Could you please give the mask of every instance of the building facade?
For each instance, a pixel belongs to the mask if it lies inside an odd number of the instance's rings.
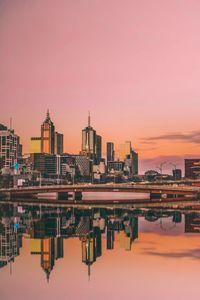
[[[114,144],[113,142],[107,142],[106,147],[107,152],[106,150],[107,158],[107,163],[111,161],[114,161],[115,159]]]
[[[188,178],[194,179],[196,178],[200,178],[200,159],[185,159],[185,177]]]
[[[42,153],[42,141],[41,137],[31,137],[30,144],[30,153]]]
[[[42,153],[53,154],[55,153],[55,128],[53,122],[52,122],[50,117],[49,110],[47,112],[46,118],[42,125],[41,126],[41,151]]]
[[[56,132],[55,133],[55,139],[54,137],[55,144],[55,148],[54,146],[55,150],[55,154],[59,155],[63,154],[63,149],[64,139],[63,134]]]
[[[88,126],[82,130],[82,145],[81,154],[92,158],[93,159],[95,158],[96,150],[96,131],[91,127],[91,123],[90,114],[88,117]]]
[[[96,148],[95,150],[96,158],[96,163],[99,164],[101,160],[102,156],[102,137],[100,135],[96,135],[96,146],[95,144]]]
[[[1,124],[0,125],[0,157],[2,161],[2,164],[5,169],[9,169],[15,167],[13,166],[17,163],[18,157],[20,144],[19,143],[19,136],[16,135],[12,129],[9,129],[5,126]]]

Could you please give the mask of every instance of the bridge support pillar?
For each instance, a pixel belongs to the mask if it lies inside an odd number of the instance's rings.
[[[160,193],[150,193],[150,200],[162,199],[162,194]]]
[[[57,195],[57,200],[68,200],[69,194],[68,196],[68,192],[58,192]]]
[[[82,192],[74,192],[73,195],[74,200],[82,200]]]
[[[157,199],[164,200],[170,199],[174,198],[172,199],[177,198],[181,198],[185,196],[183,195],[177,194],[173,194],[157,193],[150,193],[150,200],[159,200]]]

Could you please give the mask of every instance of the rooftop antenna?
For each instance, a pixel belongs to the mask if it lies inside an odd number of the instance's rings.
[[[10,130],[12,130],[12,117],[10,117]]]
[[[47,117],[49,120],[50,116],[49,109],[47,109]]]
[[[90,281],[91,271],[91,266],[89,262],[88,267],[88,281]]]
[[[91,122],[90,111],[88,111],[88,127],[92,126],[91,125]]]

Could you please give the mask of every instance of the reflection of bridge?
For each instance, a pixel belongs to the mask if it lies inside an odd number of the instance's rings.
[[[37,196],[38,194],[49,193],[57,193],[59,201],[60,199],[67,200],[70,196],[74,199],[81,200],[83,192],[111,192],[134,193],[148,193],[150,196],[150,198],[169,198],[173,197],[175,198],[188,196],[198,198],[200,191],[200,187],[190,186],[180,186],[158,185],[131,184],[78,184],[76,185],[60,185],[29,187],[25,187],[5,189],[0,189],[0,197],[6,197],[10,199],[17,197]]]

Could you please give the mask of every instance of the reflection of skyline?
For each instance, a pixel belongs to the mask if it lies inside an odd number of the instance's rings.
[[[5,204],[2,210],[3,214],[0,221],[0,242],[1,248],[0,267],[6,266],[8,262],[13,261],[16,256],[19,255],[19,250],[22,245],[22,237],[24,233],[29,237],[30,255],[40,255],[41,261],[41,267],[45,273],[49,282],[51,272],[55,268],[57,260],[64,258],[64,246],[63,239],[79,238],[82,258],[82,262],[87,266],[89,279],[91,272],[91,266],[99,259],[103,259],[104,251],[102,248],[102,238],[106,239],[106,251],[114,250],[117,242],[118,247],[126,251],[131,251],[133,243],[138,237],[139,221],[141,216],[151,222],[164,218],[169,217],[172,224],[180,223],[181,212],[127,210],[129,209],[116,209],[114,210],[105,208],[97,209],[88,209],[66,208],[61,209],[25,206],[16,208]],[[5,237],[9,229],[10,236],[7,241],[8,248],[10,249],[7,253],[7,258],[3,257],[2,242]]]

